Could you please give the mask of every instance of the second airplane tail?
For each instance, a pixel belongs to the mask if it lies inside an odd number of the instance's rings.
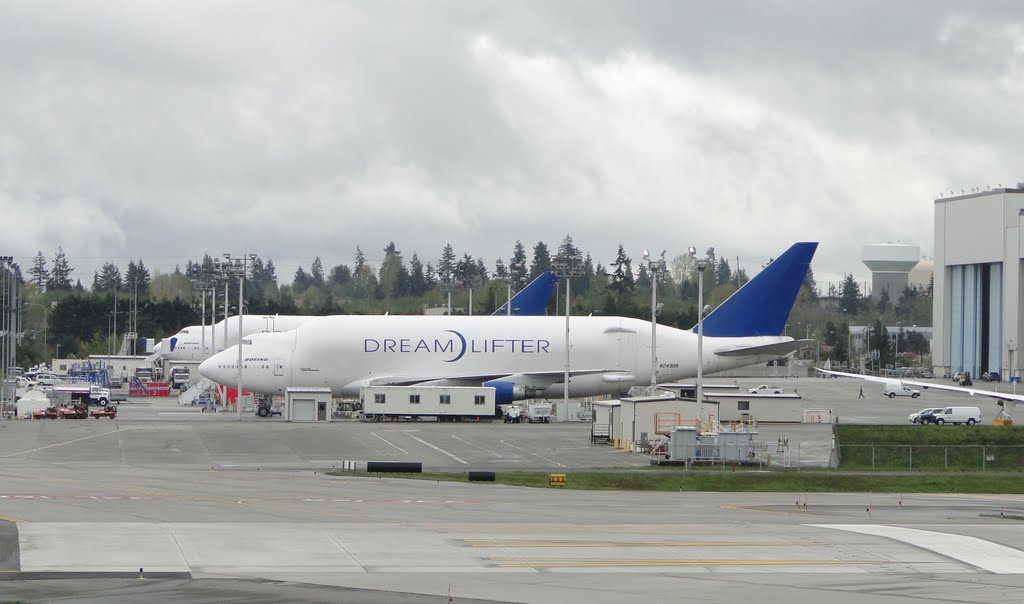
[[[818,242],[801,242],[793,245],[781,256],[775,260],[713,311],[703,321],[703,335],[713,337],[783,336],[786,323],[817,247]]]

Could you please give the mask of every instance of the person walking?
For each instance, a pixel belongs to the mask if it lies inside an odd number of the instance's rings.
[[[858,398],[865,398],[863,387],[860,387],[859,395]]]

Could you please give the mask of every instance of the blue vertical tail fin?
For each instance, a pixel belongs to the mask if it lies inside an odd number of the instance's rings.
[[[705,336],[718,337],[776,336],[784,334],[786,323],[817,247],[818,242],[802,242],[795,244],[708,315],[703,321],[702,329]]]
[[[512,315],[527,316],[540,316],[544,315],[549,301],[554,291],[557,278],[554,272],[547,271],[542,273],[514,296],[511,300]],[[506,315],[508,302],[492,313],[493,316]]]

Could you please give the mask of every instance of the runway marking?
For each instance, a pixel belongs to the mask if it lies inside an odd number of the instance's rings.
[[[665,541],[635,541],[631,542],[601,541],[586,542],[558,541],[515,541],[493,540],[464,540],[475,548],[490,548],[494,547],[509,548],[577,548],[642,547],[725,547],[729,546],[742,547],[802,547],[807,544],[802,544],[786,542],[699,542]]]
[[[941,532],[884,525],[858,525],[814,524],[809,526],[879,536],[909,544],[996,574],[1024,574],[1024,551],[975,537]]]
[[[404,504],[464,504],[471,505],[480,503],[479,501],[463,500],[438,500],[416,499],[392,499],[388,500],[372,499],[327,498],[306,498],[299,501],[304,502],[331,503],[367,503],[374,504],[378,503],[391,504],[395,503]]]
[[[87,436],[59,443],[57,443],[20,452],[7,454],[0,457],[5,458],[23,455],[51,448],[70,444],[86,440],[100,437],[121,432],[127,430],[134,429],[136,428],[120,428],[108,432]]]
[[[5,515],[0,514],[0,520],[3,520],[15,523],[18,523],[27,522],[23,519],[22,519]]]
[[[406,450],[391,442],[375,433],[371,432],[370,434],[375,437],[381,440],[402,452],[407,455],[410,454]]]
[[[424,440],[409,433],[405,433],[408,437],[413,439],[433,449],[438,451],[460,463],[464,465],[471,465],[465,461],[451,453],[446,451],[443,449]]]
[[[498,458],[502,458],[502,455],[479,446],[464,439],[463,439],[456,435],[452,435],[452,438],[456,439],[464,443],[486,452]]]
[[[513,444],[505,440],[501,440],[500,443],[507,445],[525,452],[535,456],[563,468],[568,468],[568,466],[551,459],[542,456],[538,454]]]
[[[62,500],[99,500],[106,501],[129,500],[144,500],[151,498],[138,496],[101,496],[93,495],[89,496],[83,495],[5,495],[0,495],[0,500]]]
[[[827,566],[846,565],[855,566],[879,563],[875,562],[835,560],[766,560],[672,559],[588,558],[541,558],[529,559],[496,557],[489,559],[500,567],[509,568],[573,568],[596,567],[654,567],[709,566]]]

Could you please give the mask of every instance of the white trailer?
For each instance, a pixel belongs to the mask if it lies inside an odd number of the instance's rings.
[[[409,419],[435,418],[439,421],[488,420],[496,417],[497,411],[494,388],[488,387],[401,386],[368,386],[362,388],[360,396],[365,420],[374,420],[379,421]]]

